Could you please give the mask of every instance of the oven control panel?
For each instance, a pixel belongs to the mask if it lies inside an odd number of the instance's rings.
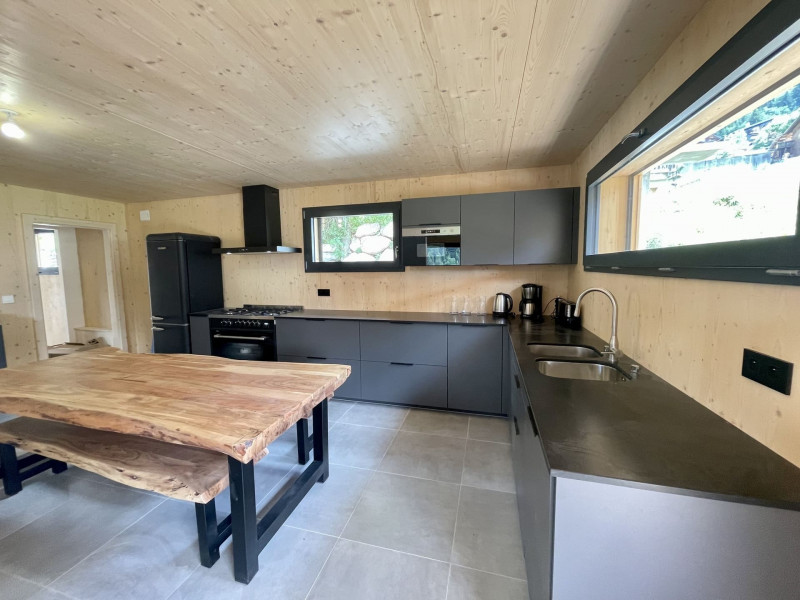
[[[237,328],[265,329],[274,327],[274,322],[271,320],[249,319],[224,319],[216,322],[218,327]]]

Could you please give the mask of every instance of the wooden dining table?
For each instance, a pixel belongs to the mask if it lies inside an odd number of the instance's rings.
[[[327,424],[327,400],[351,373],[348,365],[242,361],[210,356],[173,354],[132,354],[112,348],[100,348],[0,371],[0,412],[70,424],[90,429],[139,436],[173,444],[209,450],[227,455],[231,501],[230,528],[234,558],[235,580],[248,583],[258,570],[258,554],[316,481],[324,482],[328,475]],[[253,464],[268,453],[270,444],[299,421],[311,417],[313,421],[312,439],[314,458],[290,487],[286,489],[261,520],[257,519]]]

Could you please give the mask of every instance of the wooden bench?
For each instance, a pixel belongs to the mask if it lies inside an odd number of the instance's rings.
[[[214,498],[229,485],[228,460],[226,456],[209,450],[168,443],[142,437],[90,429],[47,420],[20,417],[0,424],[0,467],[2,471],[4,489],[7,495],[17,494],[22,488],[22,480],[51,468],[56,472],[64,471],[69,463],[117,482],[139,489],[155,492],[171,498],[195,502],[201,563],[209,568],[219,557],[219,546],[231,534],[231,516],[217,524]],[[30,457],[17,458],[15,448],[33,453]]]

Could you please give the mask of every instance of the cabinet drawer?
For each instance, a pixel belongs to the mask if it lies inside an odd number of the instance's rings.
[[[415,365],[428,365],[447,366],[447,324],[429,324],[361,321],[361,354],[362,358],[378,362],[394,362],[411,363]]]
[[[359,340],[359,321],[320,319],[278,318],[276,324],[277,354],[297,356],[312,356],[353,359],[357,361],[360,357]]]
[[[342,364],[351,366],[351,373],[347,380],[335,392],[335,397],[339,397],[357,399],[361,399],[361,365],[360,361],[356,360],[332,358],[326,358],[314,356],[300,356],[284,355],[278,355],[278,361],[285,362],[310,363],[327,364]]]
[[[371,400],[443,408],[447,407],[447,368],[439,366],[397,364],[381,362],[362,361],[362,397],[367,400]]]

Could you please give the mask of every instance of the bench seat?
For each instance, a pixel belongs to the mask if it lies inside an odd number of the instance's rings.
[[[47,420],[20,417],[0,424],[0,444],[8,444],[22,450],[74,465],[112,480],[136,488],[155,492],[172,498],[205,505],[227,487],[229,482],[227,457],[222,454],[194,447],[173,444],[142,437],[90,429]]]

